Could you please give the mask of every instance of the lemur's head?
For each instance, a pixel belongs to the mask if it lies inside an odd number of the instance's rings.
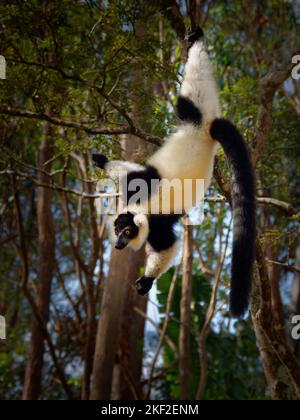
[[[127,213],[123,213],[118,216],[114,223],[115,230],[115,234],[117,238],[115,248],[120,250],[126,247],[130,241],[138,236],[138,228],[134,222],[134,215],[128,211]]]
[[[132,249],[138,250],[144,244],[147,239],[149,231],[148,221],[147,217],[143,214],[134,214],[130,212],[126,212],[119,214],[117,218],[114,223],[115,234],[116,238],[115,248],[120,250],[125,248],[128,244]]]

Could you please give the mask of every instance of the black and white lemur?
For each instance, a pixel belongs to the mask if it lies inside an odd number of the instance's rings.
[[[136,179],[142,179],[150,187],[152,180],[193,179],[203,179],[206,191],[211,181],[216,151],[221,143],[227,157],[232,175],[232,205],[234,229],[232,253],[230,307],[232,315],[239,317],[243,315],[248,306],[254,257],[254,246],[256,233],[255,218],[255,181],[251,162],[246,143],[238,130],[230,121],[220,118],[220,107],[217,88],[213,75],[212,67],[203,40],[203,30],[199,28],[187,36],[189,44],[188,58],[177,104],[177,113],[181,122],[163,144],[148,160],[144,166],[129,162],[109,161],[104,155],[97,153],[92,156],[95,164],[106,171],[112,177],[121,172],[127,172],[127,183]],[[169,214],[148,214],[148,203],[139,203],[139,205],[128,205],[116,218],[114,222],[115,248],[122,249],[129,246],[136,250],[146,243],[147,258],[144,276],[137,280],[136,285],[139,294],[144,295],[149,291],[154,281],[170,267],[178,251],[174,227],[183,214],[176,214],[175,204]]]

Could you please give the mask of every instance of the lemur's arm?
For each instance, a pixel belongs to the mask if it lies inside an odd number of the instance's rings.
[[[157,252],[148,244],[146,249],[147,255],[146,265],[145,270],[145,275],[136,281],[136,286],[137,290],[140,295],[144,295],[148,293],[151,288],[153,284],[154,280],[158,278],[170,268],[172,264],[174,259],[178,253],[178,241],[175,241],[173,245],[169,248],[165,250]]]
[[[140,171],[144,169],[143,166],[132,162],[116,160],[111,161],[110,162],[106,156],[100,153],[96,153],[92,155],[92,157],[94,162],[96,166],[103,170],[114,180],[118,180],[120,176],[121,176],[133,171]]]

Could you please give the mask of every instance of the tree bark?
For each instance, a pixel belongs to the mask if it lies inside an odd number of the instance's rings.
[[[84,274],[86,291],[87,309],[87,319],[86,340],[84,352],[84,371],[82,387],[82,400],[89,400],[90,394],[90,386],[93,367],[93,362],[95,347],[95,341],[97,325],[96,322],[96,312],[95,289],[94,283],[93,281],[95,269],[99,258],[100,246],[100,241],[98,228],[96,218],[96,211],[94,199],[89,199],[89,211],[90,231],[90,235],[92,239],[92,248],[90,257]],[[82,174],[85,179],[88,179],[88,163],[87,156],[84,156],[81,160]],[[93,194],[93,185],[89,183],[84,183],[84,190],[89,194]]]
[[[300,313],[300,273],[295,271],[291,295],[290,310],[290,314],[292,318],[295,315],[299,315]],[[300,270],[300,227],[299,230],[299,237],[295,252],[295,265],[296,269]],[[300,344],[299,340],[293,340],[291,343],[295,356],[298,358],[300,351]]]
[[[39,254],[39,266],[37,282],[37,306],[44,324],[47,325],[49,318],[49,309],[53,274],[55,267],[55,233],[54,222],[51,207],[52,197],[53,193],[51,189],[39,187],[37,191],[37,218],[38,232]],[[42,373],[44,354],[45,348],[43,334],[39,324],[35,318],[33,320],[31,338],[29,348],[29,357],[27,361],[24,384],[23,395],[23,400],[36,400],[40,397],[41,389]],[[41,146],[38,153],[37,166],[40,170],[50,172],[51,168],[51,164],[43,165],[53,157],[53,130],[47,122],[43,127]],[[38,179],[40,183],[47,184],[50,182],[49,177],[43,172],[38,172]]]
[[[142,399],[141,379],[142,367],[143,346],[145,319],[139,315],[135,309],[136,308],[144,313],[147,311],[147,297],[142,298],[137,293],[133,286],[140,273],[140,269],[143,267],[145,259],[144,248],[140,251],[131,254],[130,265],[126,282],[127,286],[126,290],[122,316],[121,317],[121,327],[118,339],[118,361],[114,367],[112,393],[111,398],[114,400],[125,400]]]
[[[193,251],[193,245],[192,226],[185,226],[184,239],[183,269],[180,309],[180,318],[179,349],[179,362],[180,384],[180,396],[181,400],[185,400],[189,399],[189,373],[190,335],[191,306],[192,286],[192,273]]]
[[[111,394],[113,375],[113,369],[118,347],[118,340],[125,299],[130,273],[130,265],[136,256],[134,252],[128,248],[121,252],[116,250],[112,251],[108,278],[106,280],[101,310],[101,316],[98,325],[93,370],[93,375],[91,391],[91,400],[110,400]]]
[[[288,400],[300,398],[300,367],[298,362],[293,355],[286,341],[281,334],[278,334],[272,310],[272,297],[270,283],[268,276],[268,271],[265,263],[265,259],[261,243],[257,240],[257,258],[258,270],[254,276],[253,285],[251,309],[251,313],[259,349],[262,357],[264,370],[269,387],[271,395],[274,400]]]
[[[114,400],[125,400],[142,399],[142,388],[141,381],[145,319],[139,315],[135,308],[143,313],[147,313],[147,307],[148,297],[141,298],[136,292],[133,286],[135,282],[140,276],[140,269],[144,266],[145,256],[144,248],[132,255],[127,280],[126,279],[127,287],[125,293],[123,311],[121,318],[121,327],[118,342],[118,360],[114,367],[112,392],[111,397]],[[146,111],[140,107],[140,96],[135,96],[134,92],[138,92],[142,85],[146,91],[155,87],[146,85],[142,72],[138,67],[130,76],[130,91],[133,92],[132,101],[132,118],[140,124],[145,129],[147,125],[146,120],[151,110]],[[123,154],[123,159],[131,161],[139,161],[141,157],[150,154],[153,150],[153,145],[148,144],[133,136],[125,136],[122,142]],[[142,40],[146,34],[146,27],[137,23],[135,27],[136,36]]]
[[[284,316],[281,296],[280,291],[280,271],[281,269],[279,265],[269,264],[267,268],[268,272],[268,278],[270,282],[270,286],[272,307],[272,311],[275,323],[276,323],[275,327],[278,332],[282,337],[283,341],[286,339],[285,332]],[[272,261],[278,261],[278,245],[272,238],[267,240],[264,249],[264,253],[267,258]],[[270,214],[270,209],[264,206],[261,212],[261,227],[263,232],[272,229]]]

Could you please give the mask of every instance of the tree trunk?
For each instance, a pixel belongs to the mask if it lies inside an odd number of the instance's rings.
[[[193,245],[192,226],[185,226],[184,239],[183,269],[180,309],[180,321],[179,346],[180,393],[181,400],[185,400],[189,399],[189,373],[190,335],[191,302],[192,290],[192,273],[193,251]]]
[[[287,400],[300,398],[300,368],[298,362],[293,355],[286,341],[281,334],[278,334],[275,321],[272,310],[272,296],[268,271],[265,262],[265,258],[260,241],[257,241],[257,256],[258,270],[254,276],[252,296],[251,311],[255,332],[259,348],[262,358],[264,370],[269,387],[271,395],[274,400]]]
[[[135,311],[135,307],[146,314],[147,308],[147,298],[141,298],[132,286],[140,276],[140,269],[144,266],[145,256],[144,248],[135,253],[130,261],[130,264],[124,301],[123,311],[121,319],[121,327],[119,339],[118,356],[118,360],[114,367],[112,392],[111,397],[115,400],[129,400],[142,398],[142,389],[140,381],[142,372],[142,365],[144,333],[145,319]],[[150,106],[147,111],[139,105],[140,101],[139,96],[135,97],[135,92],[139,92],[140,87],[144,86],[145,90],[150,88],[145,83],[142,73],[138,67],[130,76],[130,91],[133,92],[132,101],[132,116],[143,128],[147,129],[147,116],[151,111]],[[148,155],[153,152],[153,146],[146,143],[134,136],[127,136],[122,140],[123,154],[123,159],[131,161],[139,161],[142,156]],[[135,29],[137,37],[141,39],[145,36],[146,30],[144,26],[136,24]]]
[[[299,315],[300,313],[300,273],[295,271],[291,295],[290,312],[291,318],[295,315]],[[298,243],[296,247],[295,254],[295,266],[299,271],[300,269],[300,238],[299,238]],[[295,355],[298,358],[300,351],[300,341],[298,340],[292,340],[291,344]],[[299,229],[299,235],[300,237],[300,227]]]
[[[109,312],[104,315],[106,298],[110,298],[107,294],[108,280],[105,289],[98,328],[96,348],[92,392],[92,399],[106,395],[106,399],[125,400],[138,398],[136,394],[141,395],[140,382],[142,363],[144,327],[145,321],[141,316],[137,314],[134,308],[137,307],[146,313],[147,298],[141,298],[133,288],[134,283],[138,278],[145,259],[144,248],[137,252],[127,250],[121,251],[113,251],[110,264],[110,270],[108,278],[111,283],[109,287],[119,289],[111,292],[115,297],[111,299],[110,307],[106,307]],[[136,160],[141,153],[141,142],[133,136],[128,136],[122,143],[124,151],[124,160]],[[103,350],[98,347],[105,346],[106,337],[102,329],[106,330],[105,323],[107,318],[107,322],[116,323],[113,327],[113,331],[109,331],[107,338],[113,347],[109,350],[109,362],[103,355]],[[101,386],[100,381],[104,374],[105,379]],[[117,354],[119,360],[114,367]],[[95,378],[96,371],[99,379]]]
[[[281,295],[280,290],[281,270],[280,266],[270,263],[268,266],[268,278],[270,282],[270,286],[273,318],[276,324],[275,328],[282,337],[283,341],[286,339],[285,332],[284,316]],[[267,240],[264,249],[264,253],[268,260],[273,261],[278,261],[278,246],[276,242],[271,239]],[[270,210],[266,206],[262,209],[261,216],[261,227],[263,232],[272,229],[272,226],[270,214]]]
[[[51,291],[51,286],[55,264],[55,230],[51,207],[52,196],[53,194],[51,189],[39,187],[37,191],[37,218],[38,232],[39,254],[39,266],[37,282],[37,305],[45,326],[49,320],[49,310]],[[41,391],[41,386],[44,351],[44,341],[42,332],[39,324],[36,319],[33,319],[31,338],[29,348],[29,357],[27,361],[26,368],[23,395],[23,400],[35,400],[39,398]],[[42,142],[38,154],[37,166],[41,171],[51,171],[51,164],[43,165],[53,157],[53,130],[48,123],[45,123],[42,134]],[[50,182],[49,177],[42,172],[38,172],[38,182],[45,184]]]
[[[125,400],[142,399],[141,383],[140,383],[142,367],[143,346],[145,319],[134,310],[136,308],[145,313],[147,310],[147,297],[142,298],[137,293],[133,286],[136,280],[139,276],[141,267],[143,267],[145,259],[144,248],[140,251],[132,254],[130,262],[131,262],[128,273],[128,279],[126,279],[127,287],[121,320],[121,327],[118,342],[118,362],[114,365],[112,394],[111,397],[114,400]]]
[[[130,265],[136,256],[133,250],[126,249],[121,252],[114,249],[111,255],[109,273],[105,286],[101,310],[101,316],[98,325],[96,344],[93,369],[93,376],[91,392],[91,400],[110,400],[111,394],[114,364],[118,347],[118,340],[120,329],[121,320],[130,273]]]

